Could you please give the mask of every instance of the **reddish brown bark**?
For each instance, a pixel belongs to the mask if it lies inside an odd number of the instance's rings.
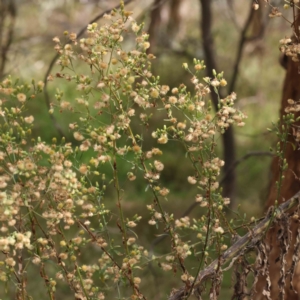
[[[280,163],[278,157],[273,159],[271,167],[271,178],[269,195],[266,204],[267,208],[274,205],[276,199],[278,198],[278,203],[281,203],[288,199],[300,190],[300,155],[299,144],[295,150],[291,144],[295,144],[291,129],[285,155],[288,164],[288,168],[284,173],[284,177],[279,198],[277,195],[277,191],[276,182],[278,181],[280,174]],[[283,88],[282,98],[280,112],[280,117],[281,121],[285,113],[285,109],[288,105],[287,100],[292,99],[296,101],[300,101],[300,83],[299,64],[286,57],[286,75]],[[275,227],[268,232],[266,240],[270,247],[269,264],[269,270],[271,282],[271,299],[279,299],[279,287],[278,282],[280,275],[281,264],[278,260],[280,252],[280,247],[278,243],[277,234],[278,228]],[[298,294],[290,289],[291,276],[286,277],[285,292],[286,294],[284,299],[289,300],[296,300],[300,299],[300,269],[298,263],[293,280],[294,287]],[[286,271],[291,266],[292,258],[294,251],[294,244],[299,222],[293,221],[290,228],[292,235],[292,239],[288,253]],[[267,299],[266,297],[261,294],[266,285],[266,281],[265,278],[260,278],[256,287],[257,293],[254,300]],[[299,121],[296,125],[300,125]],[[300,18],[298,22],[300,25]]]

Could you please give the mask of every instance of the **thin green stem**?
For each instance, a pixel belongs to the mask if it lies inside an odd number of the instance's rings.
[[[75,265],[76,269],[80,282],[82,288],[85,296],[87,300],[89,299],[89,297],[85,289],[83,281],[78,265],[77,264]]]
[[[213,206],[211,194],[212,193],[211,188],[211,184],[212,180],[211,177],[211,173],[208,180],[208,185],[207,196],[209,204],[208,213],[208,217],[207,228],[204,245],[201,258],[197,270],[196,275],[187,296],[184,298],[187,299],[190,297],[194,287],[196,283],[201,270],[208,245],[210,233],[211,223],[213,216]],[[210,155],[209,159],[211,162],[212,157],[212,153],[214,153],[214,140],[212,140]]]

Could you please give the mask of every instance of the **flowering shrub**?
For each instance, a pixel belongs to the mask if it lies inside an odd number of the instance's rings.
[[[205,68],[204,62],[195,59],[193,67],[183,64],[184,69],[191,75],[194,91],[188,91],[185,85],[173,88],[160,84],[159,79],[151,73],[151,61],[156,57],[146,52],[149,47],[148,36],[131,17],[131,13],[121,7],[121,11],[113,11],[105,16],[106,24],[100,28],[96,23],[88,25],[86,38],[77,40],[76,34],[66,34],[69,41],[65,44],[55,37],[55,49],[60,55],[58,62],[62,70],[54,76],[49,76],[47,80],[62,80],[76,86],[77,99],[67,99],[61,90],[57,90],[56,99],[51,105],[50,113],[72,113],[77,119],[68,126],[74,137],[74,142],[63,140],[59,143],[55,137],[49,145],[40,138],[34,139],[31,134],[35,118],[28,112],[27,107],[43,89],[43,83],[20,84],[9,77],[0,83],[1,102],[0,189],[0,251],[0,280],[4,286],[16,286],[16,299],[30,299],[27,287],[32,279],[27,272],[34,272],[43,279],[49,298],[53,299],[68,286],[76,299],[112,299],[116,286],[120,294],[118,298],[147,299],[143,288],[143,271],[151,261],[157,261],[164,271],[179,272],[182,280],[187,286],[192,286],[199,272],[204,266],[212,249],[217,255],[226,250],[225,231],[233,232],[224,215],[223,209],[229,204],[229,199],[221,197],[218,179],[223,162],[216,154],[218,135],[223,133],[231,125],[244,126],[245,115],[233,106],[237,95],[233,93],[219,100],[219,110],[213,113],[210,101],[210,93],[217,93],[227,83],[222,73],[214,72],[214,78],[200,78],[201,71]],[[159,179],[164,171],[164,146],[169,143],[186,150],[185,163],[190,163],[194,170],[187,179],[203,212],[198,220],[187,217],[175,219],[173,213],[164,210],[164,203],[171,192]],[[142,217],[134,212],[130,216],[124,213],[124,197],[128,188],[141,176],[144,180],[146,191],[152,193],[153,202],[145,205],[148,212],[148,224],[156,227],[157,234],[164,232],[169,236],[168,254],[157,258],[140,243],[135,231]],[[193,254],[197,271],[186,268],[186,259]],[[143,143],[146,134],[156,140],[156,146],[152,148]],[[163,124],[158,127],[152,117],[159,112],[164,116]],[[131,36],[135,36],[135,47],[129,50],[126,41]],[[116,202],[118,214],[106,207],[112,200]],[[90,252],[93,257],[86,261],[81,257],[83,252]],[[74,61],[81,61],[84,66],[77,73]],[[126,168],[127,178],[120,177],[120,167]],[[89,157],[88,161],[82,159],[85,153]],[[191,240],[191,236],[197,236],[198,241]]]

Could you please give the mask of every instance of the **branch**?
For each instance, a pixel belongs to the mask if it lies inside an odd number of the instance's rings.
[[[58,52],[53,58],[49,65],[49,66],[44,78],[44,92],[45,100],[48,110],[50,109],[50,99],[49,94],[47,90],[47,83],[48,83],[47,79],[56,61],[59,57],[59,56]],[[117,9],[122,5],[120,4],[116,6],[101,13],[91,20],[77,33],[77,38],[81,37],[84,33],[86,29],[87,25],[95,22],[102,18],[104,15],[110,12],[114,9]],[[55,118],[53,114],[50,114],[51,118],[57,130],[61,136],[64,136],[62,129],[57,123]],[[133,1],[134,0],[125,0],[124,3],[125,5]]]
[[[242,30],[240,36],[240,40],[238,45],[238,49],[236,57],[234,64],[233,73],[230,83],[228,91],[230,93],[234,91],[237,78],[239,70],[239,66],[242,58],[243,49],[246,42],[253,41],[257,39],[262,37],[265,31],[266,25],[266,20],[264,23],[261,27],[259,32],[256,34],[252,36],[248,37],[246,37],[247,33],[253,19],[255,13],[257,13],[253,8],[253,4],[251,0],[250,2],[250,8],[249,12],[248,17]]]
[[[255,10],[253,8],[253,4],[251,0],[250,3],[250,10],[245,24],[241,32],[240,39],[238,47],[237,55],[235,60],[231,82],[229,88],[229,92],[232,92],[234,89],[238,73],[239,69],[240,62],[242,57],[243,48],[246,41],[247,40],[246,35],[251,23],[252,19],[254,15]]]
[[[232,0],[227,0],[228,12],[228,14],[234,25],[239,32],[240,30],[240,28],[236,18],[236,16],[233,9],[233,5]]]
[[[234,162],[228,169],[219,183],[222,184],[233,170],[241,163],[251,157],[256,156],[269,156],[273,157],[274,155],[270,152],[258,151],[254,151],[249,153],[248,153],[243,156],[239,159]],[[182,218],[189,215],[194,209],[195,208],[199,206],[199,202],[194,202],[182,213],[183,214],[179,217]],[[164,240],[168,235],[167,234],[163,234],[153,240],[151,244],[151,252],[153,252],[153,248],[158,244]]]
[[[256,156],[269,156],[273,157],[275,155],[268,151],[254,151],[249,153],[248,153],[243,156],[239,159],[234,162],[227,170],[223,177],[220,181],[220,185],[224,182],[231,172],[241,163],[251,157]]]
[[[236,242],[228,249],[218,258],[214,261],[202,271],[200,273],[194,286],[194,290],[200,287],[201,284],[206,280],[214,276],[217,269],[234,259],[247,252],[254,248],[262,239],[265,235],[266,232],[274,220],[280,218],[286,212],[300,203],[300,190],[294,196],[274,210],[272,209],[269,210],[265,218],[259,223],[250,231]],[[189,293],[189,289],[185,286],[180,288],[179,290],[172,291],[169,300],[181,300],[185,299],[185,296]]]

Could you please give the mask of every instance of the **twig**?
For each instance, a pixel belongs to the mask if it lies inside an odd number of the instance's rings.
[[[251,157],[256,156],[269,156],[273,157],[274,155],[270,152],[258,151],[254,151],[246,154],[239,159],[234,162],[228,169],[221,180],[220,179],[220,183],[221,185],[229,174],[231,172],[240,164],[244,161]],[[182,218],[189,215],[199,204],[198,202],[193,202],[184,212],[180,217],[181,218]],[[158,244],[164,240],[168,235],[169,234],[163,234],[152,241],[151,246],[151,250],[149,251],[153,252],[153,248]]]
[[[240,28],[236,18],[236,16],[233,9],[233,5],[232,0],[227,0],[228,11],[227,9],[227,11],[229,16],[237,30],[240,31]]]
[[[122,269],[122,268],[109,252],[97,242],[97,238],[93,232],[82,222],[79,220],[77,220],[78,224],[88,233],[94,242],[96,242],[101,249],[110,259],[113,264],[118,268],[121,273]],[[144,296],[140,293],[139,289],[134,283],[129,273],[127,272],[122,272],[122,273],[128,280],[130,284],[141,298],[138,299],[141,299],[146,300],[145,296]]]
[[[250,8],[249,12],[248,17],[242,30],[241,30],[239,43],[235,61],[234,64],[233,72],[229,87],[229,93],[233,92],[234,91],[239,71],[239,67],[242,57],[243,50],[246,42],[253,41],[257,39],[262,37],[265,31],[267,21],[266,20],[262,26],[261,25],[260,31],[256,34],[252,36],[248,37],[246,36],[249,28],[252,22],[254,16],[256,12],[253,8],[253,4],[250,0]],[[265,19],[268,20],[269,18]]]
[[[58,52],[53,58],[50,63],[44,78],[44,91],[45,101],[48,109],[50,109],[50,99],[49,94],[47,88],[47,83],[48,83],[47,79],[56,61],[59,57],[59,56]],[[116,6],[101,13],[87,23],[88,24],[94,23],[100,19],[106,14],[110,12],[114,9],[117,9],[122,5],[120,4]],[[53,114],[50,115],[50,116],[60,136],[64,136],[62,129],[56,121],[56,120]],[[78,39],[80,37],[84,34],[87,25],[85,25],[77,34]],[[133,1],[134,0],[125,0],[124,3],[125,5]]]
[[[151,10],[152,11],[159,7],[160,6],[164,5],[167,1],[170,1],[168,0],[157,0],[159,1],[155,1],[154,5],[152,5]]]
[[[220,264],[223,265],[229,262],[242,254],[248,252],[255,247],[261,240],[265,235],[266,230],[270,227],[271,223],[275,218],[279,218],[285,213],[292,208],[299,204],[300,200],[300,191],[287,201],[282,204],[273,212],[272,209],[269,210],[265,218],[259,223],[250,231],[236,242],[228,249],[225,251],[221,257],[215,260],[199,274],[194,289],[199,288],[204,281],[210,278],[215,274],[216,270]],[[184,298],[189,292],[185,286],[177,290],[172,292],[168,300],[183,300]]]
[[[225,181],[227,176],[229,176],[230,172],[231,172],[241,163],[251,157],[256,156],[268,156],[272,157],[275,155],[271,152],[267,151],[254,151],[246,154],[239,159],[234,162],[228,169],[226,173],[224,174],[222,179],[220,180],[220,184],[221,184]]]

